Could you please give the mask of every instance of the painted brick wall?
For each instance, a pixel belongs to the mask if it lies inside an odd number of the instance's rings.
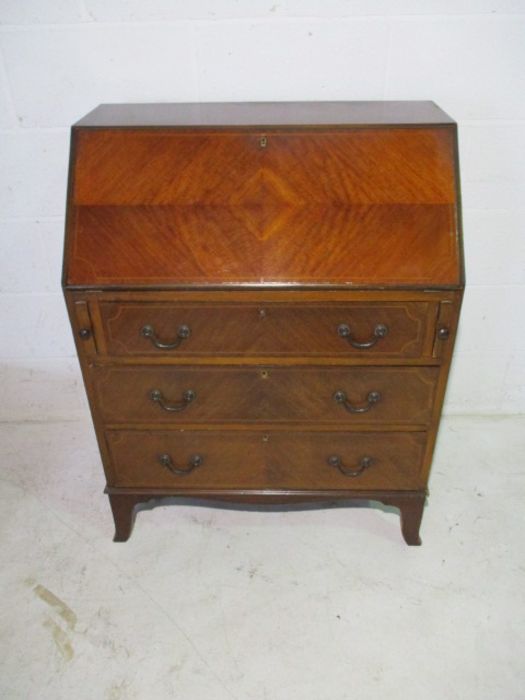
[[[59,285],[68,145],[68,125],[101,102],[140,101],[376,99],[433,99],[459,121],[468,283],[459,342],[446,407],[447,412],[498,413],[525,411],[525,0],[207,0],[0,0],[0,377],[4,400],[0,401],[0,420],[77,417],[86,407]]]

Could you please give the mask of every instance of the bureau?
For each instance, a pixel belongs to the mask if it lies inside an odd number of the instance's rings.
[[[118,542],[128,540],[138,504],[168,496],[268,504],[364,499],[398,507],[405,542],[420,545],[419,532],[464,286],[456,123],[431,102],[309,103],[101,105],[72,127],[63,275],[64,292],[102,459]]]

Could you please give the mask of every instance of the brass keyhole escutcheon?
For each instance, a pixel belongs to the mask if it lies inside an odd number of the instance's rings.
[[[262,319],[266,318],[267,314],[266,310],[262,308],[258,310],[259,319],[260,317],[261,321]]]
[[[259,138],[259,144],[261,149],[262,149],[266,148],[268,144],[268,140],[266,135],[264,135]]]
[[[270,372],[267,370],[265,369],[260,371],[260,377],[263,379],[268,379],[270,375]]]
[[[268,434],[263,434],[262,438],[262,442],[267,443],[269,441],[270,437]]]

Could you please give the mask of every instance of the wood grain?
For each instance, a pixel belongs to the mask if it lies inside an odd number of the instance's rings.
[[[240,368],[236,367],[172,367],[166,368],[107,366],[92,369],[98,407],[105,421],[112,423],[152,422],[170,424],[228,422],[280,422],[339,423],[343,429],[366,423],[425,424],[430,418],[438,369],[433,367],[349,367],[344,369],[308,367],[293,368],[271,367]],[[366,404],[369,393],[375,391],[381,393],[381,399],[366,413],[351,414],[333,398],[338,390],[344,391],[352,405],[358,407]],[[151,400],[150,395],[153,389],[159,389],[167,405],[182,403],[184,392],[192,389],[196,398],[179,412],[164,411],[158,403]]]
[[[152,130],[79,130],[77,136],[76,175],[73,196],[76,206],[176,205],[181,206],[277,206],[385,204],[451,204],[455,201],[453,147],[453,131],[449,129],[426,128],[416,129],[391,128],[386,130],[368,129],[353,129],[338,131],[304,131],[267,134],[267,146],[260,147],[261,134],[245,130],[236,132]]]
[[[423,124],[439,126],[454,124],[453,120],[432,101],[347,101],[300,102],[274,101],[270,102],[153,103],[117,104],[102,104],[76,123],[76,127],[102,128],[157,127],[182,128],[217,127],[226,129],[237,127],[276,127],[283,129],[290,127],[296,129],[299,124],[310,128],[314,125],[329,125],[332,129],[341,126],[378,126],[411,125],[419,127]]]
[[[461,271],[454,168],[454,130],[446,128],[395,128],[328,131],[290,131],[265,135],[267,146],[260,148],[260,132],[176,131],[165,129],[86,129],[75,132],[74,183],[68,229],[66,283],[73,286],[177,286],[293,284],[372,286],[457,286]]]
[[[134,487],[198,488],[267,489],[367,489],[371,488],[416,489],[423,485],[420,472],[426,438],[425,433],[399,433],[388,435],[381,433],[281,433],[269,433],[177,432],[107,431],[106,438],[115,468],[115,486]],[[348,470],[356,468],[363,457],[370,456],[371,464],[358,477],[346,476],[326,461],[333,454],[340,456]],[[195,455],[202,456],[202,465],[183,475],[173,473],[159,462],[159,456],[168,453],[174,465],[185,470]]]
[[[100,333],[111,356],[139,356],[173,358],[184,356],[243,356],[282,355],[303,357],[314,356],[334,356],[364,359],[372,357],[415,358],[430,354],[431,346],[427,341],[428,328],[434,336],[431,303],[417,302],[381,303],[319,304],[301,302],[289,303],[209,303],[187,304],[148,302],[146,297],[142,303],[103,302],[99,304],[102,327]],[[178,328],[186,325],[190,330],[190,336],[173,349],[158,348],[151,339],[143,336],[141,330],[146,326],[152,326],[159,340],[167,344],[177,341]],[[348,339],[338,335],[338,326],[345,323],[352,331],[351,341],[367,342],[375,340],[374,330],[379,323],[385,325],[389,332],[369,348],[355,348]]]
[[[161,206],[110,207],[102,206],[79,207],[74,209],[68,284],[75,286],[205,286],[227,284],[262,286],[272,284],[292,285],[379,286],[451,286],[459,283],[457,235],[455,229],[455,213],[453,205],[357,205],[352,207],[272,206],[265,204],[261,207]]]
[[[366,498],[399,508],[404,541],[417,546],[428,480],[452,356],[464,283],[456,123],[432,103],[257,103],[246,105],[103,105],[73,128],[67,206],[63,286],[108,486],[116,528],[115,541],[128,540],[136,507],[154,497],[173,496],[265,504],[315,502]],[[368,341],[378,323],[388,327],[388,333],[368,349],[353,348],[336,330],[341,323],[348,324],[356,341]],[[150,324],[160,342],[172,342],[183,324],[191,333],[174,350],[158,349],[141,331]],[[195,399],[173,412],[187,389],[195,391]],[[355,414],[333,396],[343,390],[349,407],[369,409]],[[151,400],[151,389],[161,390],[162,402]],[[378,391],[380,400],[370,403],[369,394]]]

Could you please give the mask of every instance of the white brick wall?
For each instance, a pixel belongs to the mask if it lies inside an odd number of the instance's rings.
[[[459,121],[468,287],[446,408],[449,412],[525,412],[525,73],[525,0],[162,0],[0,0],[0,329],[1,420],[74,417],[86,407],[59,285],[68,148],[68,126],[99,102],[288,99],[433,99]]]

